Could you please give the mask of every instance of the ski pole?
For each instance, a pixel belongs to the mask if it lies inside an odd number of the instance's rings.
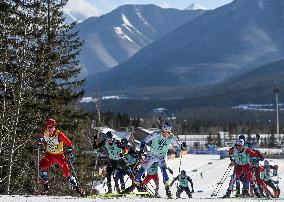
[[[230,173],[230,172],[232,168],[232,167],[233,166],[229,165],[226,170],[219,182],[218,182],[216,187],[211,195],[211,197],[216,196],[217,196],[217,195],[219,192],[223,184],[227,178],[229,173]]]
[[[181,170],[182,156],[181,151],[180,150],[179,159],[180,157],[179,166],[179,176],[181,172]],[[178,183],[176,183],[176,186],[178,190]]]
[[[151,192],[151,194],[155,195],[155,193],[146,185],[147,190]]]
[[[211,197],[216,196],[217,196],[223,184],[227,178],[227,177],[230,172],[232,167],[230,165],[225,172],[221,179],[217,184],[216,188],[215,189],[211,195]]]
[[[73,153],[69,154],[69,158],[68,159],[71,169],[72,172],[76,180],[78,187],[80,187],[80,184],[78,180],[76,171],[73,163],[70,159],[73,157],[74,158],[73,154],[71,154]]]
[[[40,158],[40,148],[41,147],[37,146],[37,174],[38,174],[37,178],[38,184],[40,181],[40,170],[39,166]]]

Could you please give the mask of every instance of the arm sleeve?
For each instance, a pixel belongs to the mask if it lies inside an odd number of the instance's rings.
[[[231,147],[228,152],[229,152],[229,155],[232,156],[233,154],[233,147]]]
[[[171,184],[172,184],[178,179],[179,175],[178,176],[174,178]]]
[[[173,136],[172,142],[176,147],[180,148],[181,146],[181,145],[175,136]]]
[[[63,141],[66,146],[71,147],[74,145],[72,143],[69,139],[64,133],[60,132],[58,136],[59,137],[61,141]]]
[[[158,133],[156,132],[154,132],[152,133],[145,138],[143,142],[145,142],[147,144],[148,143],[155,138],[158,137]]]
[[[97,149],[105,145],[105,141],[107,141],[105,139],[103,140],[99,143],[96,142],[94,145],[94,149]]]
[[[259,158],[263,158],[262,154],[258,151],[257,150],[247,149],[247,154],[249,154],[251,156],[258,157]]]
[[[189,177],[187,178],[191,185],[192,190],[194,190],[193,186],[193,182],[191,178]]]

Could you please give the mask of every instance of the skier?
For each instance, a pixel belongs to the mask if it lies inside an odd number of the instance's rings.
[[[114,178],[117,191],[118,192],[125,189],[125,185],[124,176],[127,174],[132,181],[134,180],[134,174],[136,170],[137,165],[138,167],[139,160],[137,152],[135,151],[133,147],[129,147],[128,144],[128,140],[125,138],[124,137],[121,141],[121,147],[125,149],[127,151],[123,157],[127,163],[125,168],[123,165],[119,165]],[[120,181],[121,187],[121,189],[120,190],[119,185],[118,181]]]
[[[274,173],[277,173],[278,167],[277,165],[270,165],[268,160],[265,160],[264,163],[264,167],[263,165],[264,170],[263,171],[264,179],[264,183],[268,186],[272,188],[273,192],[273,197],[278,198],[280,193],[279,187],[278,189],[274,184],[274,182],[271,178],[271,170],[275,170],[276,172]]]
[[[234,185],[236,182],[236,192],[235,197],[239,197],[241,196],[240,189],[240,182],[242,182],[243,186],[243,192],[244,196],[247,194],[246,191],[247,190],[251,187],[249,187],[249,182],[246,176],[247,175],[242,174],[240,180],[236,180],[236,177],[235,170],[234,170],[230,180],[229,185],[227,189],[226,194],[222,197],[225,198],[230,197],[231,193],[233,190]],[[256,135],[256,140],[257,141],[253,142],[246,141],[246,139],[244,135],[240,135],[238,138],[238,140],[243,140],[244,142],[244,146],[251,149],[255,149],[253,150],[259,153],[255,148],[258,146],[260,137],[257,133]],[[251,160],[250,156],[250,164],[252,163]],[[252,188],[251,190],[253,191]]]
[[[254,182],[252,176],[252,172],[250,168],[249,159],[250,155],[252,157],[257,157],[263,160],[263,156],[258,152],[254,150],[247,148],[244,145],[244,141],[243,139],[239,139],[235,145],[235,146],[229,149],[229,155],[233,165],[235,166],[236,180],[240,180],[241,177],[243,173],[244,173],[248,180],[250,184],[251,189],[253,188],[254,191],[257,197],[261,197]],[[247,196],[249,195],[248,190],[244,190],[244,195]]]
[[[94,150],[104,146],[107,150],[109,159],[108,160],[106,169],[107,185],[108,189],[107,193],[109,194],[112,193],[111,178],[112,174],[120,167],[127,167],[127,163],[123,157],[128,151],[127,148],[122,147],[120,142],[117,140],[113,138],[113,134],[109,130],[106,134],[106,138],[104,139],[100,142],[97,141],[97,136],[95,136]]]
[[[263,166],[259,165],[258,160],[254,160],[254,164],[251,167],[253,175],[253,178],[258,187],[259,193],[260,193],[262,197],[273,197],[273,196],[267,187],[267,186],[264,182],[263,177],[264,179],[264,174],[263,174],[265,170]]]
[[[143,140],[140,147],[140,151],[142,152],[148,142],[152,141],[151,145],[151,149],[145,160],[142,164],[142,165],[135,178],[135,180],[132,185],[125,190],[125,193],[128,193],[132,191],[137,187],[138,190],[144,191],[145,189],[142,182],[141,183],[141,178],[144,172],[152,165],[156,162],[157,162],[160,168],[163,175],[163,182],[165,185],[166,195],[170,198],[172,197],[169,184],[169,179],[167,171],[166,158],[170,144],[173,143],[176,147],[180,148],[181,146],[177,139],[175,137],[171,132],[171,130],[172,126],[170,122],[165,122],[163,125],[161,130],[153,132],[153,133],[146,137],[144,141]]]
[[[159,184],[158,167],[158,163],[156,162],[150,166],[147,170],[147,174],[142,183],[145,188],[151,179],[152,180],[155,182],[156,189],[155,187],[155,196],[156,196],[160,195],[158,194],[159,188]]]
[[[244,135],[241,135],[240,134],[239,139],[243,139],[244,141],[244,145],[246,148],[255,149],[257,148],[259,144],[260,136],[261,135],[257,134],[256,133],[255,142],[249,141],[247,141]]]
[[[192,179],[188,176],[186,175],[186,171],[184,170],[182,170],[180,175],[179,175],[175,178],[173,180],[171,184],[171,187],[177,179],[179,182],[179,186],[176,193],[176,197],[179,198],[180,198],[181,193],[184,191],[185,191],[189,198],[192,198],[192,193],[194,193],[193,184]],[[191,190],[193,191],[190,191],[188,184],[189,182],[191,185]]]
[[[79,186],[77,182],[75,177],[71,175],[71,174],[68,162],[64,154],[64,149],[63,151],[64,143],[67,147],[67,150],[69,154],[69,159],[70,163],[74,163],[75,159],[72,153],[72,149],[73,145],[71,141],[59,130],[56,129],[56,121],[53,119],[48,119],[46,123],[46,127],[44,128],[43,132],[40,136],[38,143],[37,144],[39,150],[45,142],[47,146],[47,150],[45,156],[39,163],[39,167],[41,174],[42,181],[44,189],[43,194],[47,194],[49,190],[49,186],[48,171],[49,166],[55,162],[61,167],[63,174],[67,179],[72,187],[82,196],[84,196],[84,192]]]

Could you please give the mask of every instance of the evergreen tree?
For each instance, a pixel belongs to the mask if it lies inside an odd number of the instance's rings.
[[[53,116],[59,123],[59,129],[63,129],[65,133],[69,135],[70,139],[74,141],[75,146],[85,146],[82,140],[84,129],[86,125],[85,117],[77,107],[77,102],[83,95],[81,87],[85,81],[78,78],[81,69],[76,58],[79,53],[82,44],[76,33],[71,32],[75,24],[65,24],[62,9],[68,1],[49,1],[3,0],[0,3],[1,54],[0,52],[1,94],[1,124],[0,147],[1,166],[0,179],[1,183],[0,188],[0,192],[8,194],[13,192],[18,193],[31,193],[35,191],[37,186],[36,173],[36,164],[34,160],[34,155],[30,154],[34,152],[34,141],[31,137],[37,137],[40,129],[47,117]],[[61,192],[66,187],[66,183],[59,185]],[[61,171],[57,174],[61,177]],[[18,173],[21,173],[20,178]]]

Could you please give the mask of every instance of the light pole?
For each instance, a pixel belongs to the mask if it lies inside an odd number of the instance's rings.
[[[185,126],[185,144],[187,145],[186,137],[187,135],[187,120],[186,119],[184,120]]]
[[[273,90],[273,91],[275,94],[275,102],[276,114],[276,118],[277,132],[278,137],[279,135],[279,113],[278,98],[278,94],[280,91],[278,86],[275,86]]]

